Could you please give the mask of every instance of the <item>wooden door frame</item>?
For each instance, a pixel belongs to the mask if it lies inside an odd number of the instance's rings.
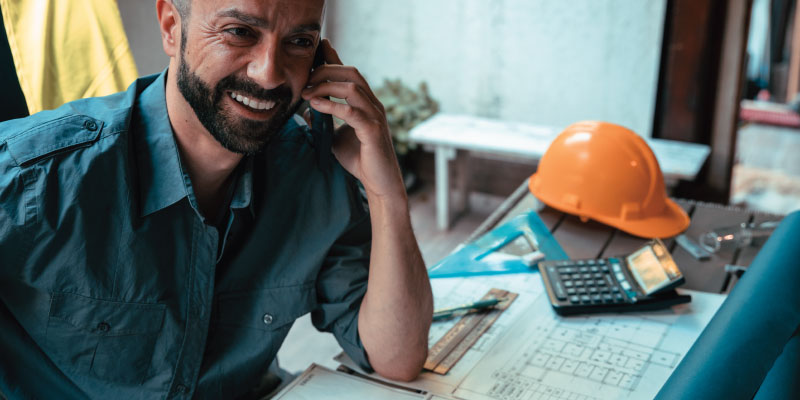
[[[653,137],[706,144],[712,146],[708,161],[694,182],[681,182],[672,194],[676,196],[720,203],[729,203],[732,172],[735,155],[737,122],[745,66],[747,38],[752,0],[668,0],[664,26],[661,62],[654,120]]]

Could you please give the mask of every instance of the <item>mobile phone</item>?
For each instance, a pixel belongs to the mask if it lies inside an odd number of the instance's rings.
[[[551,304],[557,313],[563,315],[600,312],[617,312],[659,309],[690,301],[691,296],[678,293],[673,289],[685,282],[684,278],[662,241],[655,239],[625,257],[615,257],[599,259],[556,261],[544,261],[539,263],[539,269]]]
[[[330,149],[332,145],[334,128],[332,116],[329,114],[324,114],[314,109],[309,106],[311,117],[311,131],[315,146],[317,150],[319,166],[322,168],[327,166],[332,156]],[[320,44],[317,46],[312,67],[312,71],[320,66],[326,64],[321,40]]]

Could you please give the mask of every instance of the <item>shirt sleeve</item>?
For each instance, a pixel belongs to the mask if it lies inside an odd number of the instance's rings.
[[[24,247],[30,242],[23,237],[26,220],[26,208],[24,198],[26,192],[20,169],[16,164],[8,151],[6,142],[0,142],[0,278],[4,279],[16,276],[23,263]]]
[[[366,293],[371,243],[371,231],[370,218],[354,180],[351,179],[350,185],[351,199],[351,219],[346,229],[330,249],[323,263],[317,282],[317,297],[319,305],[312,313],[312,322],[318,330],[332,332],[343,349],[354,362],[367,372],[373,372],[358,333],[358,318],[361,301]]]

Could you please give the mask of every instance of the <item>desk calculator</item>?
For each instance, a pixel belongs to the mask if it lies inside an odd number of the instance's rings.
[[[674,288],[684,283],[684,278],[665,246],[659,239],[654,239],[628,256],[599,259],[541,261],[538,266],[552,306],[558,314],[565,315],[584,313],[636,311],[657,309],[691,301],[691,296],[678,294]]]

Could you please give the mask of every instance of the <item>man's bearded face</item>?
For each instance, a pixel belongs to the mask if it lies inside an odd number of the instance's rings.
[[[288,86],[283,85],[267,90],[250,80],[232,74],[218,81],[214,87],[208,84],[191,69],[185,57],[186,33],[184,29],[181,41],[181,54],[177,79],[177,85],[180,92],[194,111],[199,121],[222,146],[232,152],[248,155],[257,153],[262,150],[299,108],[302,99],[292,103],[293,97],[299,98],[299,94],[295,97]],[[265,120],[250,119],[231,109],[231,104],[222,100],[232,92],[250,99],[257,99],[258,103],[267,104],[274,101],[274,106],[267,110],[252,110],[270,113],[271,117]],[[237,106],[246,107],[243,103]]]

